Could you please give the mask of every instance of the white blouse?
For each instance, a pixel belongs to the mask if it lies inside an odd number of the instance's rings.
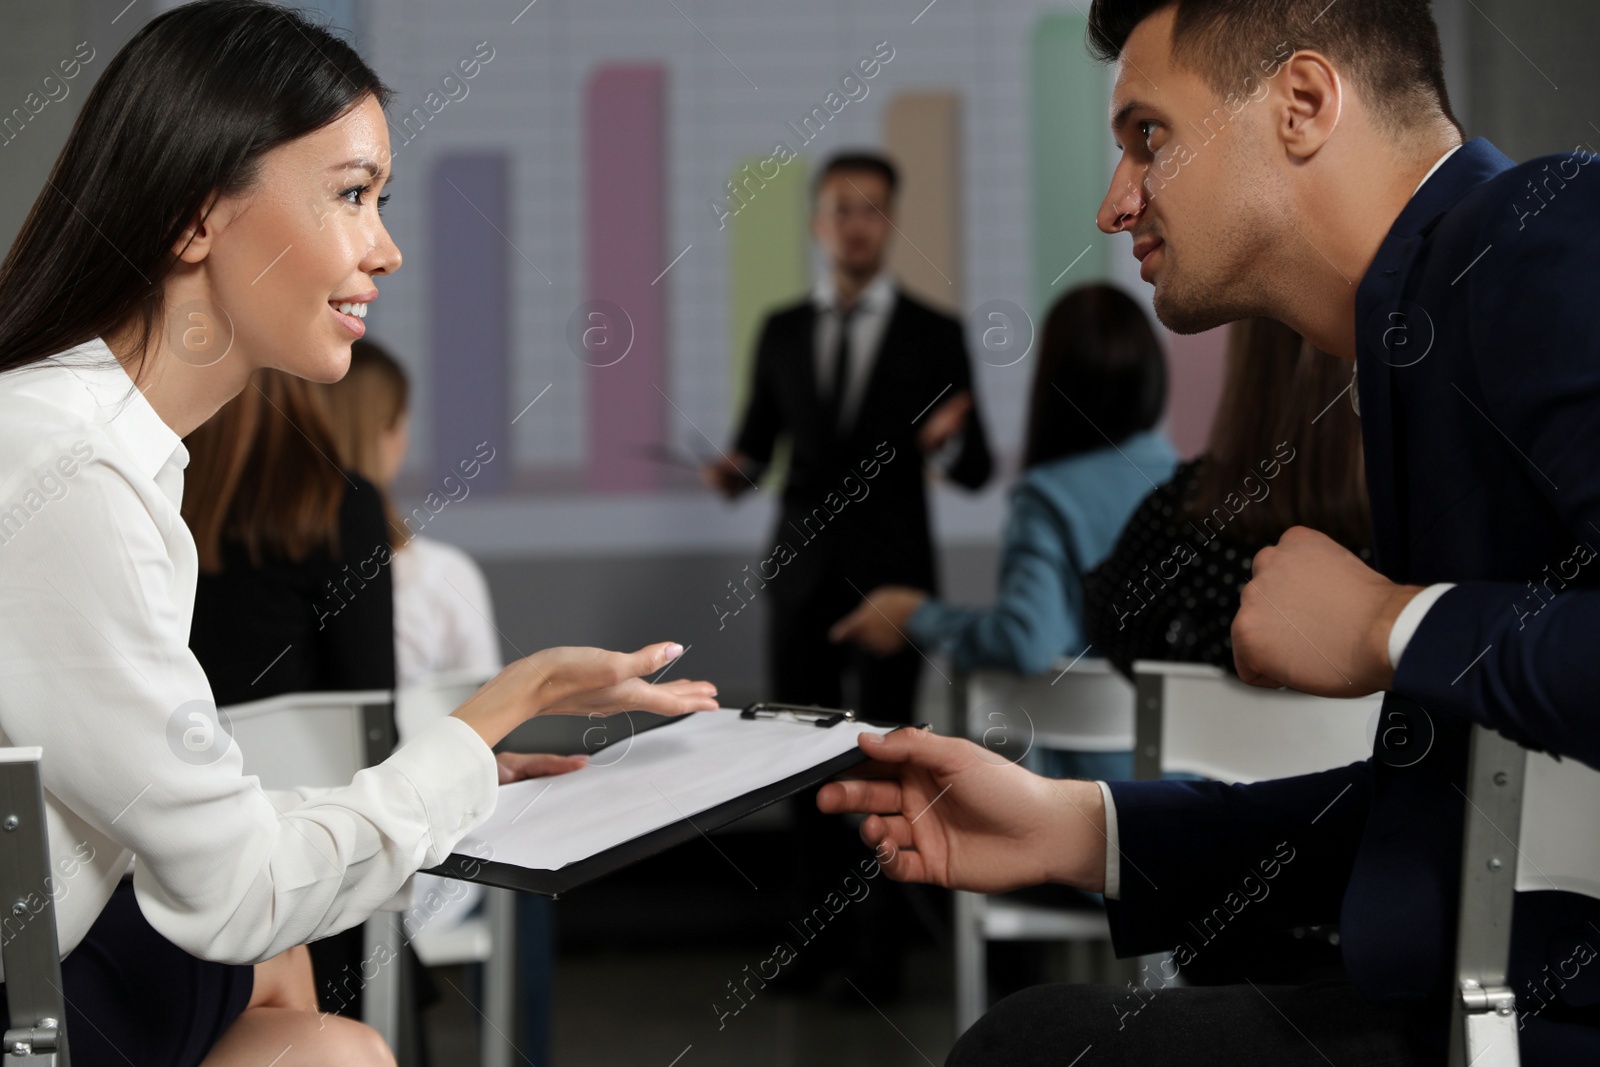
[[[208,681],[188,646],[197,574],[196,548],[179,511],[188,452],[98,338],[44,363],[0,374],[0,745],[41,746],[54,896],[62,954],[77,946],[131,863],[137,903],[156,930],[195,957],[247,964],[360,923],[391,899],[415,870],[442,862],[459,840],[492,813],[498,776],[491,750],[471,727],[454,716],[433,724],[381,764],[358,773],[350,785],[311,796],[267,792],[243,772],[237,744],[201,763],[184,743],[194,701],[212,702]]]
[[[468,554],[453,545],[418,535],[392,556],[393,595],[396,635],[397,684],[405,687],[442,672],[471,671],[488,677],[503,667],[489,588],[481,569]]]

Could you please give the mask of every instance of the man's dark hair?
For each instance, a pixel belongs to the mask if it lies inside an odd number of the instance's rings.
[[[831,175],[841,172],[872,172],[882,177],[886,184],[891,201],[898,187],[898,170],[886,156],[870,151],[855,150],[836,154],[828,158],[813,180],[811,194],[813,205],[824,183]]]
[[[1442,51],[1429,0],[1255,0],[1092,0],[1086,36],[1090,52],[1103,62],[1115,62],[1135,28],[1149,16],[1168,7],[1175,7],[1172,49],[1174,61],[1204,78],[1220,95],[1249,93],[1267,64],[1302,48],[1324,54],[1351,77],[1384,129],[1396,135],[1441,115],[1461,130],[1450,108],[1443,70]]]

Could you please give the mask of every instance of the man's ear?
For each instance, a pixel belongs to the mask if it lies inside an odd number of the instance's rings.
[[[1295,53],[1284,65],[1275,80],[1277,88],[1273,98],[1275,105],[1275,133],[1291,155],[1300,159],[1310,158],[1322,147],[1338,124],[1343,110],[1345,85],[1333,65],[1322,53],[1303,49]]]
[[[208,256],[224,218],[224,214],[216,210],[219,198],[213,193],[206,201],[174,244],[172,251],[181,262],[192,264],[200,263]]]

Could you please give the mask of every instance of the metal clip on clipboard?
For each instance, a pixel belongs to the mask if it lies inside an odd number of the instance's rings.
[[[741,712],[741,719],[783,719],[799,723],[809,722],[819,727],[828,728],[842,722],[856,722],[857,718],[854,711],[849,709],[836,709],[813,705],[801,705],[776,702],[756,701],[746,706]]]

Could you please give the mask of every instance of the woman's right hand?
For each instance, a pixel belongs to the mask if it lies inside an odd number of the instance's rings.
[[[682,680],[660,683],[647,682],[643,676],[659,673],[684,651],[681,645],[664,641],[628,654],[589,647],[559,647],[542,650],[509,665],[452,714],[471,724],[492,747],[525,719],[541,714],[611,714],[635,709],[670,716],[719,708],[716,688],[711,682]]]

